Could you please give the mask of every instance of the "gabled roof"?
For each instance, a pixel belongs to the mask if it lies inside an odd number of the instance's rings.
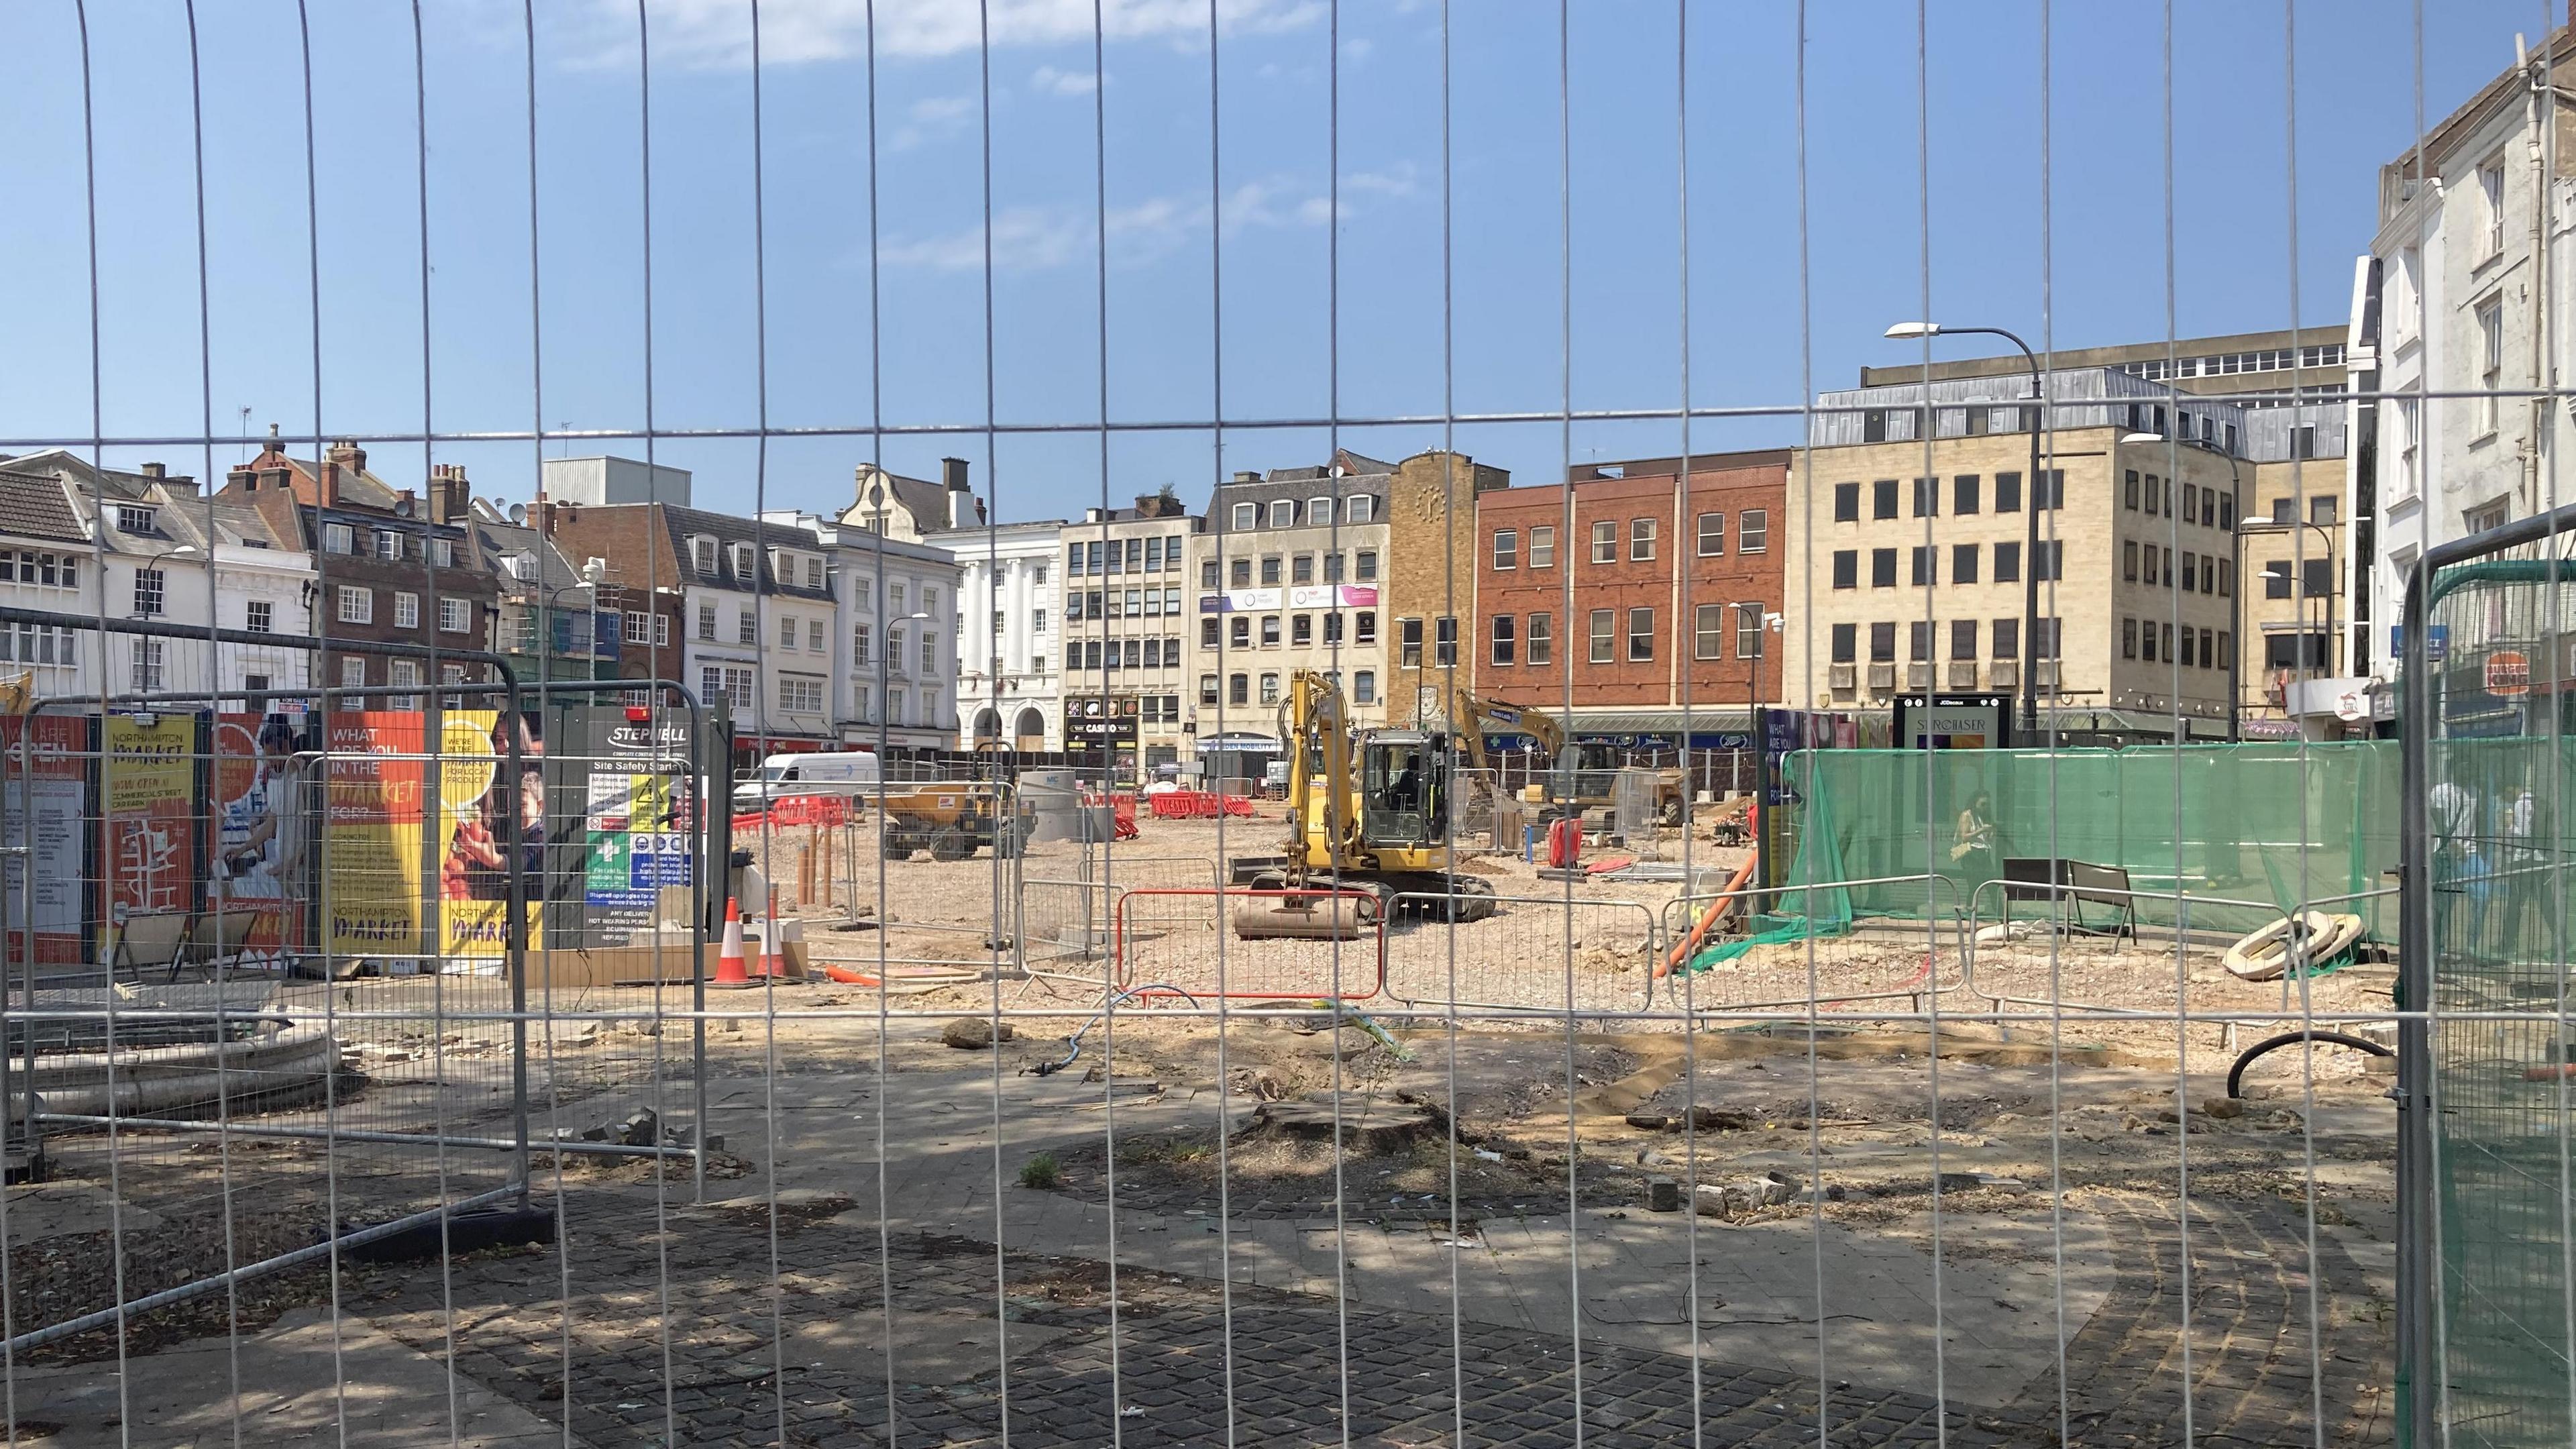
[[[579,570],[552,540],[543,539],[534,527],[477,517],[470,519],[477,565],[509,589],[541,587],[549,592],[576,588],[584,582]],[[533,553],[538,561],[538,579],[522,579],[510,564],[512,558]]]
[[[0,535],[78,543],[87,543],[87,535],[60,479],[53,475],[0,471]]]

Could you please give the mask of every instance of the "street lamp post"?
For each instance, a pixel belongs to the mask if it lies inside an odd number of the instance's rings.
[[[2231,592],[2231,646],[2227,663],[2229,687],[2228,716],[2228,743],[2241,743],[2241,661],[2245,643],[2243,627],[2243,602],[2246,580],[2242,570],[2242,539],[2249,530],[2239,462],[2233,454],[2201,439],[2131,431],[2120,440],[2126,445],[2148,446],[2171,443],[2211,453],[2226,460],[2231,470],[2231,567],[2234,577]]]
[[[2029,462],[2023,502],[2026,519],[2026,537],[2023,562],[2024,596],[2020,667],[2025,735],[2035,737],[2039,731],[2035,661],[2038,600],[2037,551],[2039,540],[2038,516],[2043,484],[2040,470],[2045,401],[2041,367],[2035,354],[2013,331],[1992,327],[1954,327],[1927,321],[1892,324],[1883,335],[1890,340],[1927,340],[1936,336],[1977,334],[2002,337],[2022,352],[2029,366],[2032,389]],[[1922,413],[1927,429],[1932,415],[1927,365]]]
[[[2304,658],[2307,652],[2302,648],[2299,652],[2303,656],[2302,671],[2312,678],[2325,678],[2332,667],[2331,656],[2336,635],[2335,594],[2333,575],[2334,537],[2332,530],[2321,524],[2297,519],[2285,521],[2265,519],[2248,522],[2240,516],[2240,532],[2247,534],[2280,534],[2303,530],[2314,531],[2323,540],[2328,571],[2328,584],[2325,594],[2323,625],[2326,657],[2308,664]],[[2306,616],[2301,608],[2297,620],[2298,627],[2304,632]],[[2294,579],[2291,583],[2294,599],[2304,580]],[[2240,569],[2240,595],[2242,586]]]

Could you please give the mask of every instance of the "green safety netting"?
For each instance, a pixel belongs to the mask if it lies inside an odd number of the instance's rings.
[[[1790,755],[1781,770],[1794,842],[1775,914],[1756,920],[1753,935],[1717,944],[1693,957],[1696,969],[1734,958],[1756,945],[1841,933],[1857,918],[1952,919],[1974,911],[1981,922],[2049,913],[2044,900],[2007,901],[1995,879],[2007,859],[2076,861],[2126,872],[2139,924],[2231,933],[2249,932],[2300,905],[2361,915],[2373,939],[2393,940],[2398,919],[2393,895],[2351,899],[2392,887],[2397,855],[2399,756],[2394,741],[2327,743],[2286,742],[2069,751],[1810,751]],[[1964,812],[1982,796],[1995,847],[1987,853],[1954,854]],[[2105,901],[2084,901],[2079,911],[2107,923],[2117,908]]]

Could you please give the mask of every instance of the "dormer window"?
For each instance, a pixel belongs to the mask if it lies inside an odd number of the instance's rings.
[[[1310,526],[1329,526],[1333,516],[1333,499],[1329,496],[1319,496],[1307,500],[1307,519]]]
[[[156,523],[157,511],[154,507],[127,505],[118,505],[116,512],[117,526],[120,531],[131,534],[150,535],[158,532]]]
[[[1272,528],[1286,528],[1293,525],[1295,504],[1293,500],[1282,499],[1272,501],[1268,508],[1268,526]]]
[[[751,544],[741,543],[733,546],[732,555],[732,568],[739,582],[755,582],[757,578],[754,549]]]
[[[712,538],[700,536],[692,538],[691,545],[694,567],[699,574],[712,575],[717,571],[717,542]]]
[[[522,582],[533,582],[538,579],[539,571],[537,555],[532,554],[519,554],[511,557],[512,576]]]
[[[1364,524],[1372,521],[1374,509],[1374,495],[1362,493],[1348,496],[1344,501],[1344,522],[1350,524]]]
[[[403,538],[400,533],[390,530],[379,529],[374,532],[375,555],[381,560],[398,561],[403,557]]]

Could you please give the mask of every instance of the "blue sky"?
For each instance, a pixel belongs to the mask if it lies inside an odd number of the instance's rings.
[[[837,507],[861,460],[931,475],[942,453],[965,457],[1008,519],[1078,512],[1170,483],[1195,503],[1220,471],[1320,461],[1334,434],[1316,426],[1204,428],[1097,435],[1103,404],[1096,121],[1106,138],[1108,416],[1199,424],[1218,415],[1250,422],[1559,409],[1672,408],[1683,395],[1681,88],[1687,75],[1689,395],[1696,406],[1775,406],[1919,352],[1878,335],[1926,308],[1941,319],[2006,326],[2069,347],[2166,335],[2340,321],[2372,225],[2377,170],[2413,137],[2419,65],[2412,0],[2303,0],[2290,7],[2237,0],[2053,4],[2046,128],[2052,192],[2043,210],[2040,0],[1811,0],[1806,20],[1803,255],[1795,7],[1693,0],[1683,65],[1673,1],[1456,0],[1224,0],[1213,78],[1204,0],[1104,0],[1106,66],[1095,66],[1090,0],[991,0],[989,50],[966,0],[876,0],[874,264],[866,0],[765,0],[756,155],[749,5],[741,0],[649,0],[651,209],[643,207],[644,79],[632,0],[553,0],[536,6],[533,274],[528,29],[515,4],[432,0],[422,6],[427,228],[411,10],[384,0],[313,0],[310,17],[319,249],[308,249],[304,77],[292,0],[211,0],[199,6],[210,369],[201,369],[188,17],[179,0],[109,0],[91,5],[102,430],[110,436],[190,436],[264,428],[315,431],[314,280],[321,294],[320,430],[340,434],[646,427],[645,242],[651,249],[651,425],[785,428],[982,425],[989,415],[1062,433],[658,442],[656,457],[696,469],[702,505]],[[0,89],[0,437],[86,436],[93,432],[80,36],[72,0],[30,0],[0,10],[13,84]],[[2510,63],[2517,29],[2538,38],[2553,16],[2542,0],[2426,0],[2419,75],[2433,122]],[[1541,482],[1564,462],[1678,451],[1675,422],[1460,425],[1458,447]],[[399,485],[455,461],[490,495],[525,498],[538,449],[518,443],[379,444],[373,465]],[[1442,441],[1440,425],[1341,428],[1343,445],[1393,458]],[[1776,419],[1696,421],[1696,452],[1789,441]],[[204,472],[206,449],[157,445],[112,457]],[[2173,202],[2166,208],[2164,35],[2172,24]],[[1444,27],[1450,86],[1445,270],[1441,79]],[[989,135],[993,264],[987,313],[984,159]],[[641,440],[569,449],[644,454]]]

